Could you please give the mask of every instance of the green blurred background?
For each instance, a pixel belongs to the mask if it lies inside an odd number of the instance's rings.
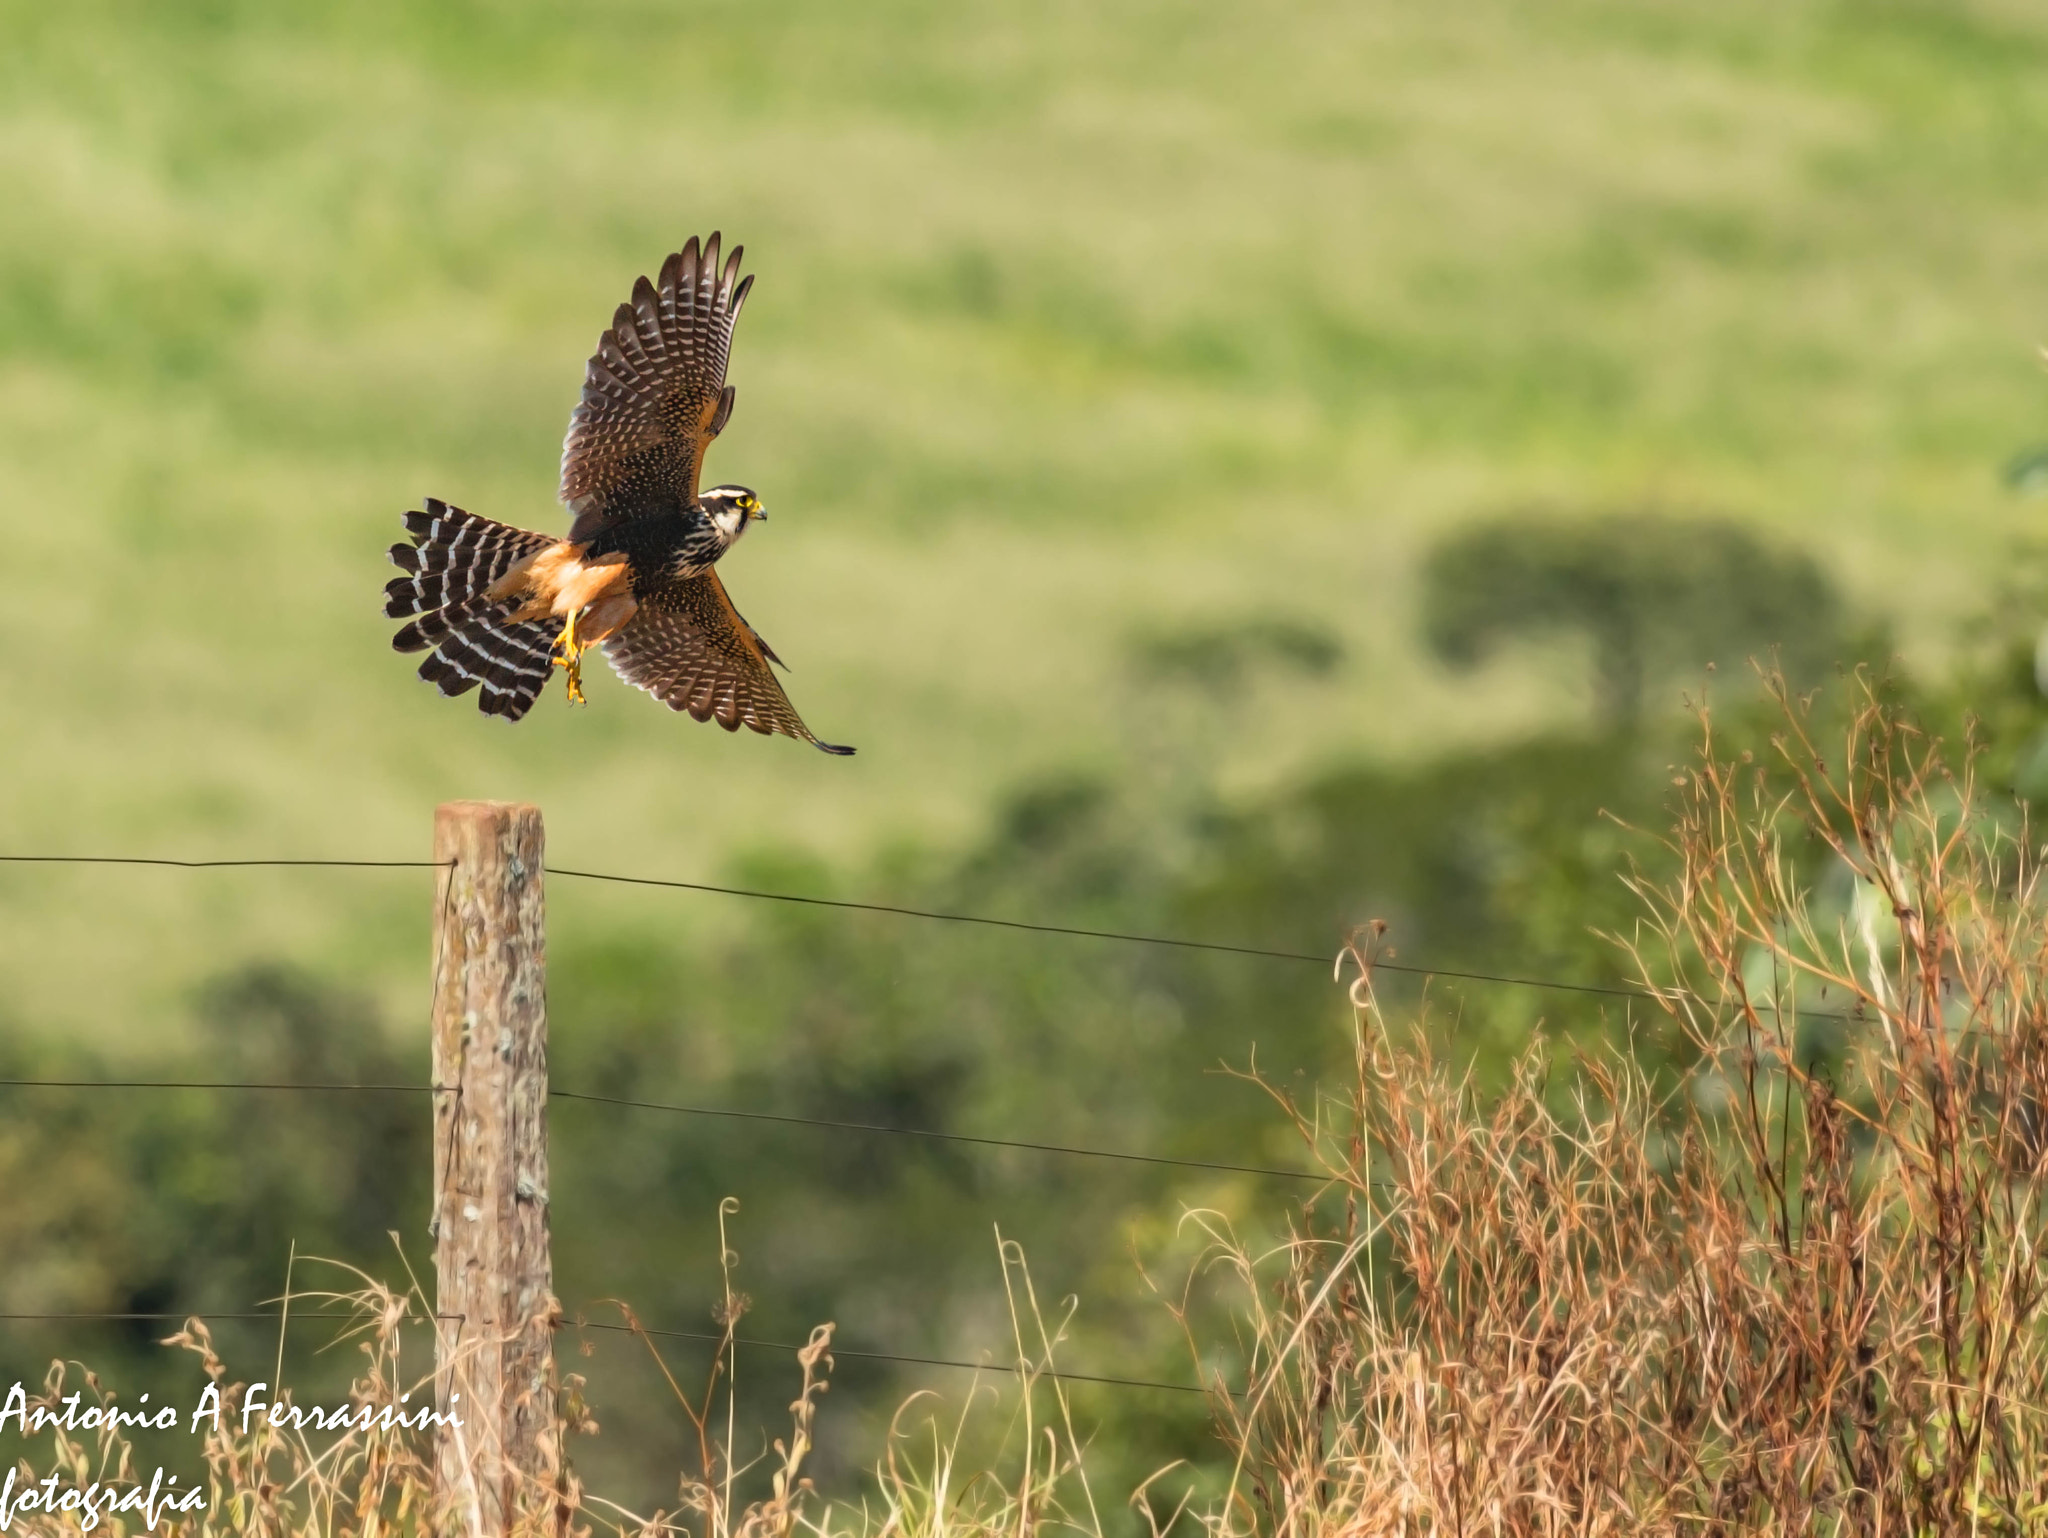
[[[2048,431],[2038,341],[2048,334],[2048,13],[2007,0],[1487,4],[988,4],[0,4],[0,496],[8,531],[0,851],[420,859],[440,799],[534,799],[558,864],[1331,952],[1351,923],[1384,916],[1406,960],[1612,982],[1623,963],[1588,930],[1628,924],[1617,862],[1656,853],[1599,812],[1655,828],[1688,687],[1773,645],[1801,678],[1870,660],[1945,710],[1987,712],[1997,774],[2048,789],[2033,678],[2032,448]],[[1310,1073],[1343,1051],[1341,1002],[1317,967],[1153,953],[559,881],[549,891],[556,1082],[602,1092],[1264,1163],[1299,1155],[1226,1062]],[[797,705],[855,760],[697,726],[600,677],[581,712],[552,697],[516,729],[439,698],[388,650],[382,551],[423,495],[550,528],[559,443],[590,346],[635,277],[711,227],[745,243],[758,281],[734,350],[738,408],[709,472],[759,488],[774,515],[726,568],[741,606],[790,662]],[[555,1116],[558,1267],[567,1304],[624,1295],[653,1323],[706,1327],[716,1200],[733,1193],[753,1332],[789,1340],[829,1316],[849,1346],[974,1356],[1008,1339],[991,1225],[1027,1244],[1047,1296],[1080,1295],[1075,1367],[1184,1380],[1192,1369],[1137,1265],[1177,1282],[1176,1214],[1197,1203],[1277,1222],[1272,1185],[562,1105]],[[20,1070],[423,1079],[428,886],[424,873],[83,870],[0,866],[0,1025]],[[0,1309],[233,1308],[277,1290],[288,1245],[394,1269],[386,1228],[423,1256],[424,1107],[3,1093]],[[587,1366],[606,1432],[584,1457],[629,1500],[666,1500],[681,1430],[644,1363],[607,1342]],[[1647,1027],[1560,994],[1446,988],[1443,1015],[1483,1068],[1534,1031]],[[1092,1390],[1117,1473],[1201,1452],[1199,1401]],[[957,1379],[849,1364],[824,1422],[827,1472],[858,1466],[905,1389]],[[75,1351],[147,1380],[146,1336],[10,1327],[5,1367]]]

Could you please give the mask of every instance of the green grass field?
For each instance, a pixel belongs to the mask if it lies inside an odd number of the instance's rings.
[[[1917,657],[1935,659],[2040,512],[2000,485],[2001,461],[2048,431],[2037,342],[2047,335],[2048,13],[2016,3],[1400,5],[1291,1],[1226,12],[1153,4],[28,5],[0,11],[0,487],[9,536],[0,849],[186,855],[423,856],[433,803],[456,795],[538,799],[564,864],[709,877],[744,849],[790,845],[836,862],[967,833],[999,787],[1071,764],[1115,771],[1134,754],[1132,632],[1276,613],[1328,626],[1350,649],[1337,686],[1259,693],[1218,750],[1224,783],[1245,789],[1342,756],[1407,757],[1508,734],[1583,708],[1566,673],[1527,662],[1456,680],[1422,660],[1407,595],[1419,554],[1458,520],[1521,503],[1721,508],[1815,551]],[[590,345],[635,276],[711,226],[745,242],[759,279],[735,352],[739,407],[710,472],[759,487],[775,515],[728,568],[742,607],[794,665],[793,696],[820,733],[861,747],[850,763],[681,721],[605,677],[582,713],[553,699],[516,730],[435,697],[386,646],[383,549],[422,494],[549,528],[559,441]],[[250,956],[288,956],[373,988],[407,1019],[423,998],[425,881],[407,876],[95,874],[0,870],[0,971],[14,1023],[139,1041],[162,1031],[192,980]],[[565,939],[620,923],[654,935],[721,922],[714,904],[573,892],[556,905]]]

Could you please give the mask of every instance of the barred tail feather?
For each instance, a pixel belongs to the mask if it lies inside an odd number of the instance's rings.
[[[395,579],[386,587],[386,614],[391,617],[416,616],[393,636],[393,649],[402,652],[430,651],[418,674],[451,698],[481,686],[480,711],[515,721],[524,716],[547,684],[552,668],[554,629],[547,621],[509,622],[516,603],[485,598],[485,591],[519,561],[554,543],[550,537],[513,528],[428,498],[425,511],[405,515],[415,543],[393,545],[390,559],[411,575]]]
[[[432,650],[419,669],[419,676],[452,698],[480,686],[479,709],[515,722],[526,714],[544,689],[552,672],[555,627],[546,621],[508,622],[509,604],[474,600],[423,616],[404,627],[393,639],[394,650],[407,651]]]
[[[480,595],[519,562],[556,542],[552,538],[480,517],[429,497],[423,511],[407,512],[405,520],[414,542],[393,544],[388,558],[409,575],[392,579],[385,588],[387,617],[398,618],[443,608]]]

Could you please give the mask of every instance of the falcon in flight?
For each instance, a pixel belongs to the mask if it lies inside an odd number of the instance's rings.
[[[581,703],[581,654],[599,643],[621,678],[696,719],[799,738],[832,755],[851,755],[855,749],[822,742],[803,723],[769,666],[781,659],[736,610],[714,566],[765,509],[752,490],[731,484],[698,490],[704,454],[731,416],[735,391],[724,381],[733,327],[753,280],[739,277],[742,248],[735,246],[721,268],[719,233],[701,244],[694,238],[662,265],[657,282],[641,277],[592,355],[564,445],[560,497],[573,518],[566,539],[522,530],[432,499],[404,517],[413,541],[392,546],[389,559],[406,573],[386,585],[388,617],[411,617],[392,639],[398,652],[430,651],[418,674],[451,697],[480,686],[480,711],[515,721],[527,713],[557,666],[566,670],[568,698]]]

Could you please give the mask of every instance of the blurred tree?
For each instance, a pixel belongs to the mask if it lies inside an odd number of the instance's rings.
[[[1147,854],[1170,863],[1186,851],[1185,832],[1212,802],[1246,749],[1245,706],[1254,696],[1292,689],[1329,687],[1338,681],[1347,658],[1344,640],[1326,625],[1289,614],[1247,614],[1156,623],[1126,635],[1123,648],[1124,726],[1132,758],[1121,816],[1147,818]]]
[[[1188,683],[1221,696],[1243,689],[1262,669],[1324,678],[1344,660],[1344,643],[1326,627],[1290,618],[1254,617],[1240,620],[1141,633],[1130,640],[1129,651],[1134,668],[1143,678]]]
[[[390,1047],[368,1000],[293,968],[262,963],[222,975],[194,998],[195,1032],[164,1032],[111,1068],[86,1046],[0,1030],[0,1079],[73,1081],[56,1086],[0,1088],[0,1311],[24,1315],[205,1313],[234,1360],[269,1376],[278,1351],[303,1402],[322,1402],[348,1378],[351,1352],[320,1351],[333,1337],[313,1302],[296,1306],[288,1351],[276,1323],[231,1318],[280,1296],[295,1247],[294,1291],[353,1287],[346,1274],[314,1261],[337,1260],[403,1286],[388,1234],[401,1232],[415,1263],[425,1257],[431,1116],[423,1094],[85,1088],[101,1080],[424,1085],[424,1053],[410,1061]],[[195,1359],[159,1346],[172,1322],[147,1316],[106,1323],[57,1318],[0,1326],[0,1383],[38,1380],[54,1355],[88,1361],[133,1404],[142,1392],[190,1405]],[[190,1453],[183,1431],[158,1433],[140,1464]]]
[[[2003,479],[2008,487],[2027,495],[2037,495],[2048,490],[2048,445],[2034,445],[2012,456],[2003,468]]]
[[[1702,518],[1673,519],[1628,513],[1572,520],[1515,515],[1473,525],[1440,544],[1424,566],[1423,607],[1424,638],[1438,659],[1468,669],[1512,641],[1554,632],[1582,632],[1591,644],[1594,696],[1601,719],[1621,725],[1639,717],[1649,688],[1679,673],[1776,649],[1780,664],[1795,683],[1811,679],[1833,660],[1844,642],[1842,605],[1824,572],[1804,553],[1772,549],[1736,523]]]

